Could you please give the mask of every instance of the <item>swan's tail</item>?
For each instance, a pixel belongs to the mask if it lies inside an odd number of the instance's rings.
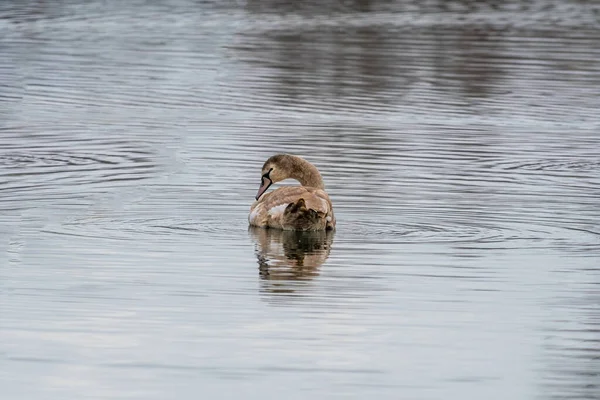
[[[324,229],[325,223],[325,215],[323,212],[308,208],[304,199],[301,198],[295,202],[289,204],[286,208],[283,214],[283,226],[290,229],[299,230],[320,230]]]

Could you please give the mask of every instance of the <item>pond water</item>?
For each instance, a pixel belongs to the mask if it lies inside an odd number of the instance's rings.
[[[27,1],[0,2],[0,384],[4,399],[327,398],[600,399],[600,6],[586,1],[351,1],[347,2],[223,1]],[[303,155],[321,170],[339,222],[335,233],[300,234],[248,229],[247,215],[260,181],[260,168],[268,156],[282,152]]]

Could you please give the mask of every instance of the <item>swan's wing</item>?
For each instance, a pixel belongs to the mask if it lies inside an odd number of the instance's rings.
[[[252,205],[249,217],[250,224],[256,226],[280,226],[282,217],[287,206],[291,203],[296,203],[300,198],[304,199],[307,208],[312,209],[329,217],[335,224],[331,203],[327,193],[320,189],[300,186],[281,187],[263,196]]]

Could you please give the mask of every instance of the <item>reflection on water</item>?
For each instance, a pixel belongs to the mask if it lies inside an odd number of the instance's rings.
[[[398,0],[303,1],[249,0],[244,2],[176,0],[146,1],[0,0],[0,355],[2,398],[106,398],[151,399],[204,397],[219,398],[243,392],[250,398],[515,398],[598,398],[598,298],[600,246],[600,117],[600,9],[594,1]],[[256,172],[267,157],[282,152],[303,155],[320,168],[336,210],[337,233],[300,233],[247,228],[247,213],[256,191]]]
[[[308,280],[318,275],[319,267],[326,261],[329,256],[334,235],[334,231],[297,232],[250,227],[249,231],[256,246],[256,255],[258,260],[260,279],[267,281],[280,281],[271,283],[265,290],[275,293],[285,293],[294,292],[294,284],[286,285],[289,281]]]

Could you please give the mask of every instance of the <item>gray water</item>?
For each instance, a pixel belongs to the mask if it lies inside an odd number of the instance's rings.
[[[405,1],[295,2],[275,1],[30,1],[0,2],[0,382],[2,399],[332,399],[600,399],[600,8],[595,2]],[[260,181],[260,169],[266,157],[281,152],[303,155],[321,169],[339,221],[335,233],[298,234],[248,229],[247,215]]]

